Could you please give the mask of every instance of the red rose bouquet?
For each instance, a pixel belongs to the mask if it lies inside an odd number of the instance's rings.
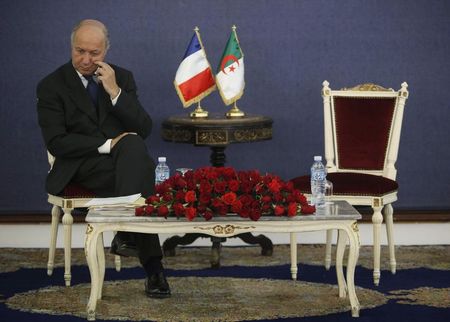
[[[277,176],[270,174],[261,175],[258,170],[246,171],[237,171],[230,167],[204,167],[193,171],[189,171],[183,175],[176,174],[155,187],[156,194],[146,198],[146,205],[136,209],[136,216],[150,216],[155,215],[165,217],[172,215],[179,217],[186,217],[189,221],[199,216],[209,221],[214,215],[224,216],[230,213],[235,213],[244,218],[249,218],[256,221],[263,215],[286,216],[295,216],[299,214],[313,214],[316,207],[308,205],[306,198],[300,191],[293,188],[292,182],[284,182]]]

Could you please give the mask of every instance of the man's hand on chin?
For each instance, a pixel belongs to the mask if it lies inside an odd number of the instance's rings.
[[[111,66],[106,63],[101,61],[98,61],[94,63],[99,67],[96,71],[97,76],[98,80],[102,83],[105,90],[109,95],[112,101],[119,93],[119,87],[117,84],[115,76],[115,72]]]

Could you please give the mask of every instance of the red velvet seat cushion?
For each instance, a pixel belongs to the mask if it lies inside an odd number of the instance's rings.
[[[65,188],[61,195],[60,196],[64,198],[92,198],[96,197],[95,193],[89,190],[78,184],[73,183],[69,183]]]
[[[333,195],[351,195],[374,196],[381,196],[398,190],[398,183],[390,179],[380,176],[359,173],[342,172],[338,173],[331,173],[327,174],[327,179],[333,183]],[[290,180],[294,183],[294,187],[298,189],[303,193],[311,194],[310,183],[310,176],[301,176]]]

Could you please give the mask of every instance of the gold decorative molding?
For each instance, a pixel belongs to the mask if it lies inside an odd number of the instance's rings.
[[[228,131],[224,130],[198,130],[200,131],[196,131],[196,142],[194,143],[201,145],[209,145],[207,144],[216,145],[225,145],[229,143],[228,138]]]
[[[162,135],[163,139],[170,141],[181,142],[189,142],[191,139],[191,132],[188,130],[183,130],[167,129],[163,129],[162,131]]]
[[[234,133],[234,137],[236,141],[241,142],[256,141],[260,140],[269,139],[272,137],[272,129],[270,128],[262,128],[260,129],[240,130],[236,130]]]
[[[361,245],[359,233],[359,227],[357,223],[358,222],[354,222],[351,227],[352,229],[355,233],[357,237],[358,243],[358,245]]]
[[[374,198],[373,201],[373,207],[382,207],[383,205],[382,199],[378,198]]]
[[[93,230],[93,228],[91,224],[87,224],[86,230],[86,234],[90,234]]]
[[[385,88],[379,85],[378,85],[371,83],[363,83],[365,84],[361,84],[354,87],[348,88],[343,88],[340,90],[345,91],[384,91],[393,92],[395,91],[391,88]]]
[[[63,199],[63,207],[61,208],[66,208],[73,209],[73,201],[69,199],[70,200]]]
[[[194,227],[194,229],[205,230],[213,230],[214,233],[218,235],[227,235],[232,234],[237,230],[244,230],[256,228],[253,226],[237,226],[229,224],[227,225],[217,225],[205,227]]]

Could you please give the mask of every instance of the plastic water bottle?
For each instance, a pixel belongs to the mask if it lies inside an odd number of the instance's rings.
[[[158,163],[155,169],[155,184],[157,185],[163,182],[170,177],[170,171],[169,167],[166,162],[166,157],[158,157]]]
[[[322,156],[314,156],[314,162],[311,168],[311,204],[315,205],[317,209],[325,206],[325,197],[326,175],[326,169],[322,161]]]

